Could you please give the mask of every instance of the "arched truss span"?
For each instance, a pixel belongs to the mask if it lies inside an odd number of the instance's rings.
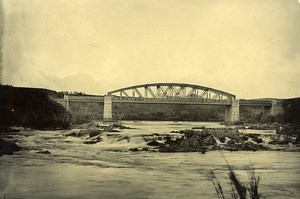
[[[229,103],[233,99],[235,99],[235,95],[226,92],[211,88],[197,85],[177,83],[155,83],[151,84],[146,84],[133,86],[119,89],[108,92],[108,95],[111,96],[114,101],[142,102],[169,103],[175,102],[208,103]]]

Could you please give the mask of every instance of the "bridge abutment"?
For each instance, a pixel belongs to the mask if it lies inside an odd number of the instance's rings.
[[[278,100],[272,100],[272,105],[270,106],[265,106],[263,111],[263,115],[266,116],[272,115],[275,116],[283,112],[283,108],[281,104]]]
[[[65,93],[64,98],[64,102],[65,106],[64,104],[65,109],[69,112],[70,110],[69,95],[66,95]]]
[[[230,106],[226,106],[225,109],[225,122],[235,122],[239,121],[240,117],[239,119],[239,105],[240,107],[239,101],[238,99],[234,99],[233,98],[232,103]]]
[[[112,121],[112,100],[111,96],[105,96],[104,99],[104,104],[103,117],[103,121]]]

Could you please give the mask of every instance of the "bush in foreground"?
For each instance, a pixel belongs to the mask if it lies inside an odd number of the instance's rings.
[[[231,193],[230,194],[232,199],[260,199],[261,195],[258,190],[259,186],[260,178],[259,176],[256,176],[254,168],[250,167],[251,166],[246,166],[246,169],[248,177],[248,184],[244,184],[239,180],[237,175],[231,166],[227,164],[228,166],[228,174],[230,182],[230,189]],[[224,190],[221,184],[215,174],[214,171],[206,171],[206,174],[213,184],[215,190],[218,197],[218,199],[226,199],[225,195]],[[197,172],[201,172],[204,170],[200,170]]]

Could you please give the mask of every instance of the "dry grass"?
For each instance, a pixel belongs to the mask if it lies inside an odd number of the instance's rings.
[[[200,173],[203,173],[203,171],[212,183],[216,192],[218,199],[226,199],[226,195],[230,195],[232,199],[262,199],[261,195],[258,190],[259,186],[260,179],[259,175],[258,178],[255,173],[255,169],[254,168],[250,166],[246,166],[245,168],[248,176],[248,183],[244,184],[240,181],[236,173],[232,167],[226,161],[228,168],[228,174],[230,182],[230,194],[228,194],[224,193],[223,188],[221,184],[215,174],[214,171],[210,170],[205,170],[201,169],[197,171]]]

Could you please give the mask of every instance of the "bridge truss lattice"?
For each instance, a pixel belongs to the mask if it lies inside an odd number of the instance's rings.
[[[113,101],[118,102],[131,102],[138,103],[136,102],[145,103],[172,103],[209,104],[230,104],[232,100],[236,98],[236,96],[232,94],[226,92],[211,88],[197,85],[190,84],[172,83],[155,83],[151,84],[146,84],[127,87],[108,92],[108,95],[111,96]]]

